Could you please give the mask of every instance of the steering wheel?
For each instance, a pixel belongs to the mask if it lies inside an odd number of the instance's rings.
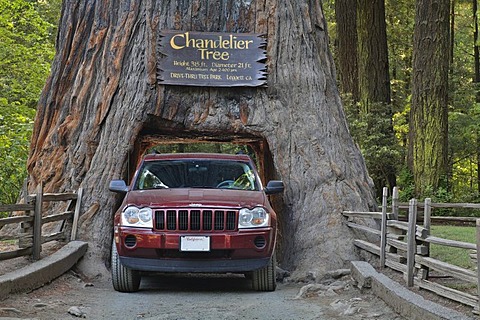
[[[223,181],[216,186],[216,188],[230,188],[234,183],[234,181],[232,180],[227,180]]]

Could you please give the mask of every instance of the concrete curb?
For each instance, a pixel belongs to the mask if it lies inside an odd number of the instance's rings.
[[[60,276],[71,268],[86,252],[88,245],[86,242],[78,241],[72,241],[53,254],[16,271],[0,276],[0,299],[6,298],[9,294],[29,291],[40,287]]]
[[[376,271],[369,263],[362,261],[351,261],[351,274],[360,289],[367,288],[371,289],[373,293],[384,301],[396,312],[408,319],[428,320],[431,319],[450,319],[454,320],[467,319],[473,319],[463,314],[440,305],[431,301],[426,300],[421,296],[409,290],[400,284],[392,280],[386,276]]]

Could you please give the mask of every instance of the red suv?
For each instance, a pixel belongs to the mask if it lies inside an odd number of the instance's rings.
[[[253,288],[259,291],[272,291],[276,289],[275,268],[276,215],[269,203],[267,195],[284,192],[283,181],[270,181],[265,188],[261,182],[253,161],[246,155],[208,154],[157,154],[146,156],[140,164],[129,187],[123,180],[115,180],[110,183],[110,191],[125,194],[125,198],[114,218],[114,242],[112,248],[112,280],[115,290],[125,292],[138,291],[142,272],[227,273],[243,273],[252,278]]]

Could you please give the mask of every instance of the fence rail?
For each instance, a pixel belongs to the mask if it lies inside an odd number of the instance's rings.
[[[432,219],[431,212],[433,208],[451,208],[480,209],[480,204],[456,203],[432,203],[430,199],[425,199],[425,202],[419,202],[415,199],[411,199],[408,204],[398,202],[398,189],[394,188],[390,207],[387,205],[388,195],[387,187],[383,189],[382,212],[362,212],[344,211],[343,215],[347,218],[347,226],[369,236],[354,240],[354,245],[358,248],[379,257],[379,268],[388,267],[404,274],[404,278],[408,287],[415,286],[436,293],[436,294],[474,308],[473,312],[478,313],[479,309],[480,277],[479,278],[480,263],[480,219],[468,217],[457,218],[451,217],[443,217],[437,221],[476,222],[476,243],[472,243],[442,238],[430,235]],[[468,250],[472,252],[470,256],[476,260],[476,270],[471,270],[430,257],[430,244],[438,245]],[[432,281],[431,275],[432,271],[455,279],[466,286],[476,286],[476,292],[466,292]],[[398,220],[398,211],[407,209],[407,221]],[[423,210],[423,224],[418,224],[418,209]],[[372,219],[382,222],[372,223]]]
[[[43,183],[37,187],[36,193],[25,197],[26,204],[0,204],[0,212],[18,213],[22,212],[25,214],[12,216],[0,219],[0,231],[5,226],[19,224],[18,233],[12,235],[0,233],[0,242],[13,241],[17,242],[17,249],[0,250],[0,260],[13,259],[21,256],[32,255],[33,260],[39,260],[42,248],[42,244],[56,240],[75,240],[83,190],[81,188],[75,193],[70,192],[66,193],[43,193]],[[44,216],[43,213],[44,204],[51,202],[67,202],[65,211]],[[62,221],[58,230],[47,234],[42,233],[42,227],[47,224]],[[67,228],[67,221],[71,221],[71,229]]]

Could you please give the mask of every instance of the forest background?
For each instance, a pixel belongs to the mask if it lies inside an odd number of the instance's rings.
[[[428,56],[431,52],[415,44],[415,13],[411,8],[416,7],[417,16],[423,6],[431,5],[425,0],[323,0],[322,5],[329,27],[330,47],[337,66],[339,86],[351,134],[361,150],[378,193],[385,186],[399,186],[401,199],[430,197],[436,202],[480,202],[480,79],[478,63],[478,51],[477,0],[439,0],[448,5],[448,27],[442,36],[448,38],[448,50],[441,53],[448,66],[446,111],[448,122],[440,130],[445,131],[445,135],[439,135],[441,141],[431,142],[446,146],[441,156],[445,159],[435,183],[421,182],[415,177],[411,155],[413,135],[417,129],[412,123],[412,102],[415,90],[414,71],[414,50]],[[0,203],[15,203],[27,175],[26,168],[31,136],[38,98],[48,75],[55,52],[55,42],[62,4],[62,0],[0,0]],[[347,77],[359,86],[378,88],[377,80],[366,72],[377,69],[372,63],[372,53],[383,49],[372,43],[370,48],[364,49],[370,44],[368,36],[382,38],[377,35],[366,32],[365,20],[384,24],[386,38],[385,51],[387,62],[379,58],[375,61],[386,65],[386,100],[366,102],[362,95],[362,88],[357,88],[360,92],[346,88],[342,54],[354,59],[357,66],[354,77]],[[353,35],[356,41],[342,48],[342,40],[345,35]],[[348,17],[350,33],[340,27],[342,14]],[[341,3],[347,3],[350,10],[355,9],[354,14],[342,11]],[[371,19],[368,12],[380,12],[380,19]],[[424,171],[420,178],[430,174]],[[384,10],[374,10],[377,5]],[[373,25],[377,31],[383,28]]]

